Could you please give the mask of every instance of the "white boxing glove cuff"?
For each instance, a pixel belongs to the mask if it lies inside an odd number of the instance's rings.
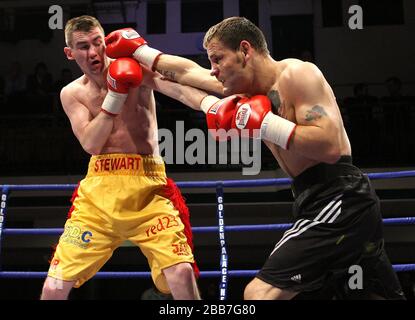
[[[143,45],[139,47],[138,47],[134,53],[133,52],[133,56],[139,63],[143,64],[152,70],[153,70],[155,60],[162,52],[156,49],[152,48],[147,45]]]
[[[273,112],[269,112],[264,118],[261,124],[261,138],[268,141],[276,144],[284,149],[288,149],[289,143],[294,133],[296,126],[296,124],[290,121],[272,113]]]
[[[119,114],[127,98],[128,94],[119,93],[109,90],[102,104],[102,110],[106,113],[110,115],[115,116]]]
[[[216,97],[211,95],[207,95],[201,100],[200,107],[202,111],[206,114],[211,107],[218,101],[220,100],[220,99]]]

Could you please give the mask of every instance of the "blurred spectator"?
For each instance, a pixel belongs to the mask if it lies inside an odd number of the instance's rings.
[[[16,61],[11,63],[7,76],[6,74],[5,83],[5,95],[8,96],[16,94],[21,94],[26,88],[25,77],[22,71],[21,63]]]
[[[301,60],[314,63],[314,60],[312,52],[310,50],[306,49],[307,50],[303,50],[300,54],[300,58],[299,56],[300,60]]]
[[[52,91],[52,77],[47,68],[46,64],[40,61],[36,66],[33,74],[29,75],[27,79],[27,85],[28,97],[31,106],[29,111],[37,113],[51,113],[53,106],[53,98],[50,94]]]
[[[40,61],[36,66],[33,74],[29,75],[27,79],[27,89],[29,93],[36,94],[44,95],[50,93],[52,88],[52,77],[47,68],[46,64]]]
[[[25,93],[26,85],[25,76],[22,71],[22,67],[19,61],[15,61],[11,63],[11,64],[7,73],[5,77],[4,90],[5,99],[5,103],[8,107],[6,109],[8,113],[14,114],[18,114],[24,112],[25,104],[26,106]]]
[[[369,95],[368,89],[368,85],[365,83],[358,83],[354,85],[353,90],[353,97],[346,97],[344,101],[346,105],[349,104],[371,104],[376,103],[378,99],[376,97]]]
[[[397,77],[391,77],[387,79],[385,83],[390,97],[397,98],[403,97],[402,96],[402,84],[401,80]]]
[[[2,97],[5,93],[5,82],[4,78],[0,75],[0,94]]]
[[[61,78],[54,83],[53,87],[53,91],[55,92],[60,93],[61,89],[68,84],[73,81],[73,76],[72,71],[68,68],[63,68],[61,71]]]
[[[4,107],[3,106],[5,102],[4,89],[5,83],[4,78],[0,76],[0,107],[3,111]]]
[[[381,98],[381,101],[387,103],[404,102],[406,99],[402,93],[402,81],[397,77],[394,76],[389,78],[385,81],[386,90],[387,88],[388,95]]]

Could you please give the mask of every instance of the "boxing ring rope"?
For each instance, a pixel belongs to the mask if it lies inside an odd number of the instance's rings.
[[[238,277],[255,276],[258,270],[228,270],[228,252],[225,239],[225,232],[284,230],[290,228],[293,224],[270,224],[248,225],[238,225],[226,226],[224,218],[224,187],[231,187],[235,188],[244,187],[279,186],[289,185],[292,180],[288,178],[276,178],[272,179],[239,180],[207,181],[177,182],[177,186],[181,188],[215,188],[216,191],[218,226],[196,227],[192,227],[192,232],[197,233],[218,232],[219,236],[220,250],[221,254],[219,263],[220,271],[201,271],[200,276],[206,278],[220,277],[219,296],[219,300],[226,300],[228,277]],[[30,185],[0,185],[2,190],[0,212],[0,278],[17,278],[21,279],[30,278],[45,278],[48,272],[8,271],[2,271],[1,262],[1,255],[3,235],[58,235],[63,232],[63,228],[34,228],[30,229],[22,228],[3,228],[7,209],[7,200],[11,191],[72,191],[76,188],[77,184],[34,184]],[[93,277],[98,279],[119,278],[145,278],[150,277],[150,272],[99,272]],[[381,179],[392,179],[410,177],[415,177],[415,170],[405,171],[379,173],[371,173],[366,175],[372,180]],[[383,219],[384,225],[406,225],[415,224],[415,217],[403,217],[401,218],[393,218]],[[396,264],[392,266],[396,272],[409,271],[415,271],[415,264]]]

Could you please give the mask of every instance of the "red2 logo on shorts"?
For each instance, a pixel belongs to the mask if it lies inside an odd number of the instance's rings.
[[[158,218],[158,223],[154,225],[153,225],[146,230],[146,234],[148,238],[151,234],[155,235],[159,232],[170,228],[179,226],[179,223],[174,216],[164,216],[160,218]]]

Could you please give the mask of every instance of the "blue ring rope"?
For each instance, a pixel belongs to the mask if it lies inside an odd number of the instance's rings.
[[[224,226],[224,230],[229,232],[238,231],[254,231],[285,230],[289,229],[293,225],[290,223],[288,224],[270,224],[248,225],[238,225]],[[7,228],[2,230],[5,235],[59,235],[63,232],[63,228]],[[401,218],[389,218],[383,219],[384,225],[396,225],[415,224],[415,217],[403,217]],[[219,232],[219,226],[206,226],[204,227],[192,227],[192,232],[197,233]]]
[[[291,183],[293,179],[287,178],[273,178],[271,179],[263,179],[241,180],[208,181],[194,181],[176,182],[177,186],[181,188],[216,188],[219,183],[224,187],[253,187],[266,186],[287,185]],[[0,189],[6,187],[10,190],[28,191],[41,190],[64,191],[69,191],[74,189],[78,184],[41,184],[19,185],[0,185]],[[383,179],[402,178],[411,177],[415,177],[415,170],[410,170],[406,171],[391,172],[377,173],[370,173],[366,175],[372,180]]]
[[[144,272],[128,271],[120,272],[102,271],[97,273],[93,278],[98,279],[130,278],[147,278],[151,276],[151,272]],[[41,271],[38,272],[34,271],[0,271],[0,279],[16,279],[39,278],[44,278],[47,276],[47,272]],[[240,277],[255,276],[260,270],[228,270],[228,277]],[[415,271],[415,264],[397,264],[392,266],[396,273],[397,272]],[[201,277],[206,278],[214,278],[222,276],[222,271],[221,270],[217,271],[201,271],[200,273]]]
[[[227,260],[228,260],[224,238],[224,231],[241,231],[264,230],[283,230],[289,228],[291,224],[225,226],[224,221],[220,219],[218,208],[218,213],[219,225],[214,227],[192,227],[193,231],[198,232],[202,232],[219,231],[221,238],[221,220],[223,224],[223,244],[221,241],[221,259],[221,271],[207,271],[201,272],[201,276],[208,277],[222,276],[221,281],[220,299],[225,301],[227,290],[227,276],[255,276],[258,270],[227,270]],[[1,214],[2,218],[0,228],[0,251],[1,249],[1,241],[3,234],[44,234],[54,234],[62,232],[63,228],[37,229],[4,229],[2,224],[6,208],[6,203],[8,192],[12,190],[28,191],[37,190],[70,191],[78,185],[74,184],[35,184],[33,185],[0,185],[2,189]],[[266,186],[287,185],[291,183],[293,179],[287,178],[279,178],[275,179],[237,180],[215,181],[176,182],[179,188],[217,188],[217,199],[223,192],[223,187],[253,187]],[[371,179],[385,179],[411,177],[415,177],[415,170],[407,171],[366,174]],[[30,272],[0,271],[0,278],[23,278],[46,277],[47,272]],[[97,272],[96,278],[127,277],[147,277],[151,274],[148,272]],[[384,223],[392,225],[407,224],[414,224],[415,218],[410,217],[400,218],[384,219]],[[408,264],[404,265],[394,265],[395,272],[404,271],[415,270],[415,264]],[[222,268],[223,264],[226,268]]]

